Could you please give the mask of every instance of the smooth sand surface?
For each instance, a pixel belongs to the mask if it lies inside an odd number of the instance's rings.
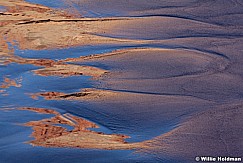
[[[191,161],[193,161],[195,156],[208,156],[210,155],[217,156],[221,155],[226,156],[237,157],[241,156],[242,152],[242,140],[243,136],[241,123],[243,109],[241,103],[236,102],[231,104],[227,104],[210,110],[193,116],[186,121],[187,122],[182,123],[180,127],[154,139],[146,142],[151,147],[150,149],[159,155],[160,152],[164,153],[168,153],[169,155],[182,156],[187,158],[191,158]]]

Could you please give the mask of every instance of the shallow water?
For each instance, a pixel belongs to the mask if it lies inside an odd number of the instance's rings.
[[[36,107],[56,110],[62,114],[69,113],[86,119],[97,124],[100,128],[90,130],[113,134],[124,134],[130,136],[126,142],[138,142],[151,139],[167,132],[179,126],[181,122],[196,113],[231,100],[241,100],[243,91],[242,72],[242,30],[243,21],[237,18],[242,18],[243,10],[242,1],[206,1],[184,0],[179,2],[175,0],[169,1],[145,0],[141,1],[131,0],[125,2],[113,0],[103,1],[98,0],[79,2],[75,0],[71,3],[60,0],[51,1],[43,0],[28,0],[28,2],[40,4],[55,8],[71,8],[76,8],[84,17],[109,17],[114,16],[123,17],[145,18],[149,21],[139,25],[135,22],[118,27],[103,34],[96,34],[104,37],[152,41],[156,42],[137,44],[119,44],[83,46],[48,50],[24,50],[14,47],[14,54],[19,57],[35,59],[51,59],[56,61],[69,58],[76,58],[96,54],[103,54],[121,49],[138,48],[178,49],[192,51],[217,59],[211,66],[206,66],[199,70],[195,68],[195,73],[188,73],[183,66],[177,65],[173,74],[170,70],[174,62],[165,59],[167,64],[161,63],[157,70],[152,66],[139,74],[140,67],[128,66],[124,63],[113,61],[100,61],[80,63],[76,62],[72,64],[93,66],[116,72],[127,72],[118,76],[100,81],[93,80],[88,76],[80,76],[64,77],[50,76],[46,77],[35,75],[32,71],[41,68],[37,66],[12,63],[8,65],[0,64],[0,81],[3,82],[5,77],[16,80],[22,87],[15,87],[11,86],[0,93],[0,127],[2,131],[0,135],[0,162],[113,162],[183,162],[184,160],[162,155],[156,157],[152,152],[146,155],[129,150],[114,150],[116,151],[83,149],[34,147],[24,142],[31,140],[31,128],[19,125],[26,122],[52,117],[51,115],[39,114],[27,111],[14,110],[19,107]],[[124,93],[132,95],[122,101],[94,102],[55,100],[48,101],[41,97],[37,100],[31,98],[30,93],[47,92],[54,91],[68,93],[78,92],[84,88],[96,88]],[[168,102],[168,97],[179,98]],[[202,60],[194,60],[195,65]],[[131,70],[138,73],[133,75]],[[164,67],[163,72],[159,68]],[[132,102],[130,98],[137,100]]]
[[[26,0],[26,2],[34,3],[35,4],[39,4],[53,8],[61,8],[65,7],[65,5],[62,0],[51,0],[53,1],[47,0]]]

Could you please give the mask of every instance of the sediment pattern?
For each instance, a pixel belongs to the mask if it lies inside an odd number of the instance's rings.
[[[1,110],[5,110],[7,115],[20,114],[27,114],[21,121],[7,120],[3,113],[3,122],[10,128],[10,123],[16,123],[32,128],[31,136],[34,140],[24,139],[34,146],[110,150],[130,150],[147,155],[150,161],[156,162],[173,161],[193,161],[196,156],[235,156],[240,157],[243,152],[242,135],[243,102],[242,98],[243,84],[242,57],[243,27],[243,4],[240,0],[216,1],[198,1],[184,0],[179,3],[175,0],[169,1],[130,1],[122,2],[113,0],[103,1],[98,0],[90,1],[73,0],[69,1],[62,0],[63,5],[70,6],[65,12],[45,6],[43,2],[39,5],[19,0],[13,1],[0,1],[0,31],[1,36],[0,49],[0,69],[1,79],[0,90]],[[0,141],[5,145],[2,150],[9,145]],[[6,135],[0,135],[4,140]]]

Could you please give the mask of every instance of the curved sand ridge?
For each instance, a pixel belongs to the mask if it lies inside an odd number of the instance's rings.
[[[117,91],[134,92],[140,93],[174,95],[186,95],[208,100],[220,100],[221,96],[217,96],[209,95],[212,97],[201,95],[199,91],[208,91],[203,88],[207,88],[204,83],[194,86],[194,81],[200,80],[201,81],[205,80],[205,83],[210,82],[215,78],[222,78],[229,79],[229,83],[230,85],[231,75],[223,73],[230,67],[231,63],[230,59],[226,56],[217,53],[203,52],[198,50],[180,49],[146,48],[138,48],[136,49],[124,49],[101,55],[94,55],[90,56],[64,60],[65,62],[96,63],[99,65],[110,68],[110,72],[102,78],[102,82],[99,86],[99,88]],[[191,93],[190,84],[193,84],[193,89],[197,88],[199,89],[198,93]],[[224,89],[223,85],[215,84],[216,89]],[[236,86],[231,84],[233,89],[237,89]],[[221,82],[215,80],[211,82]]]
[[[92,76],[99,80],[101,76],[105,84],[118,80],[121,80],[125,83],[129,83],[130,80],[157,80],[161,81],[165,79],[176,79],[180,80],[180,78],[201,77],[210,75],[224,71],[230,63],[226,58],[208,53],[203,53],[199,51],[192,50],[178,49],[143,48],[137,48],[135,49],[125,49],[113,51],[114,52],[98,55],[93,55],[77,58],[69,58],[62,61],[57,65],[53,64],[52,66],[34,71],[38,74],[47,76],[52,75],[60,75],[64,76],[71,75],[81,75],[83,74]],[[44,93],[39,93],[35,95],[43,96],[47,99],[79,99],[79,97],[87,97],[85,93],[75,93],[67,94],[51,92]],[[78,62],[83,63],[96,62],[113,68],[108,74],[107,71],[90,67],[88,72],[84,73],[85,72],[82,66],[78,66],[70,64],[64,65],[65,62],[71,62],[73,63]],[[151,93],[147,91],[143,92],[126,90],[110,89],[119,92],[165,95],[186,96],[197,97],[195,96],[186,94],[166,93],[161,92],[157,93]],[[65,66],[70,67],[70,70],[65,70]],[[61,69],[56,69],[58,65]],[[72,67],[80,68],[76,70]],[[93,95],[93,92],[87,94]],[[36,97],[34,94],[32,97]]]
[[[7,64],[14,62],[14,63],[25,64],[32,64],[32,65],[44,67],[45,68],[40,68],[36,70],[33,70],[34,73],[41,76],[59,76],[63,77],[76,76],[84,75],[93,77],[93,79],[96,78],[98,78],[107,73],[108,72],[102,69],[90,66],[81,66],[72,64],[68,64],[61,61],[56,61],[48,59],[29,59],[13,56],[12,56],[5,60]]]
[[[242,139],[242,135],[235,131],[243,129],[240,123],[243,112],[242,102],[237,102],[230,105],[226,104],[193,116],[184,122],[177,128],[167,133],[147,141],[132,143],[125,142],[125,139],[129,136],[112,134],[108,135],[100,132],[91,131],[87,128],[97,128],[98,126],[93,123],[81,118],[68,114],[61,115],[60,113],[49,109],[37,108],[20,108],[20,110],[27,110],[45,114],[54,114],[55,116],[51,118],[38,121],[32,121],[24,124],[33,128],[32,136],[36,139],[29,142],[32,143],[30,144],[47,147],[65,147],[84,148],[107,149],[133,149],[139,152],[152,153],[156,155],[173,155],[181,157],[181,156],[193,159],[196,153],[206,155],[212,154],[215,155],[221,154],[230,155],[240,155],[242,151],[242,143],[237,142],[238,138]],[[71,126],[74,128],[68,131],[65,127],[59,126],[62,124]]]
[[[173,49],[151,48],[137,48],[133,49],[125,49],[114,51],[113,52],[99,55],[93,55],[84,57],[76,58],[69,58],[62,61],[54,62],[56,61],[45,59],[27,59],[19,57],[13,57],[7,58],[8,62],[14,62],[22,64],[31,64],[39,66],[45,66],[45,68],[39,69],[34,71],[36,74],[44,76],[63,76],[82,75],[86,75],[94,77],[99,77],[107,73],[108,71],[99,68],[88,66],[82,66],[71,64],[67,64],[64,62],[80,62],[84,63],[91,62],[98,62],[105,65],[112,67],[113,71],[109,76],[112,76],[113,78],[132,79],[136,78],[143,79],[155,79],[170,78],[186,76],[205,74],[209,74],[222,71],[228,66],[228,62],[227,58],[217,56],[213,54],[200,52],[200,51],[184,49]]]
[[[33,128],[32,138],[34,136],[34,140],[28,142],[35,146],[52,147],[63,147],[84,148],[107,149],[113,150],[124,149],[132,149],[139,148],[139,144],[135,143],[130,144],[125,142],[125,138],[128,138],[128,136],[115,134],[110,134],[110,135],[99,132],[91,131],[90,128],[98,128],[97,125],[87,120],[74,116],[70,114],[65,114],[61,115],[61,114],[55,111],[50,109],[36,108],[31,108],[25,107],[27,108],[19,108],[19,110],[25,110],[32,111],[43,114],[54,114],[55,116],[51,118],[37,121],[32,121],[23,125],[31,127]],[[66,125],[74,128],[70,130],[66,128],[58,125]]]
[[[135,78],[144,79],[152,79],[169,78],[187,76],[194,75],[207,74],[223,71],[227,67],[229,63],[228,59],[223,57],[208,53],[204,53],[199,51],[186,49],[174,49],[152,48],[138,48],[130,49],[123,49],[115,51],[105,54],[97,55],[93,55],[85,57],[75,58],[74,59],[70,58],[63,61],[68,62],[97,62],[104,65],[112,67],[112,71],[114,71],[109,74],[114,78],[131,79]]]

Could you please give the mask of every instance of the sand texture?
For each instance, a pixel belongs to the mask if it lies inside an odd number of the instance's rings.
[[[243,125],[242,121],[243,117],[243,58],[242,54],[243,32],[243,3],[239,0],[216,0],[212,1],[174,0],[161,1],[153,0],[130,0],[126,1],[108,0],[104,1],[98,0],[87,1],[79,0],[59,0],[51,1],[29,0],[0,0],[0,117],[1,131],[5,131],[0,134],[0,162],[81,162],[149,162],[194,162],[196,156],[229,157],[242,157],[243,149]]]

